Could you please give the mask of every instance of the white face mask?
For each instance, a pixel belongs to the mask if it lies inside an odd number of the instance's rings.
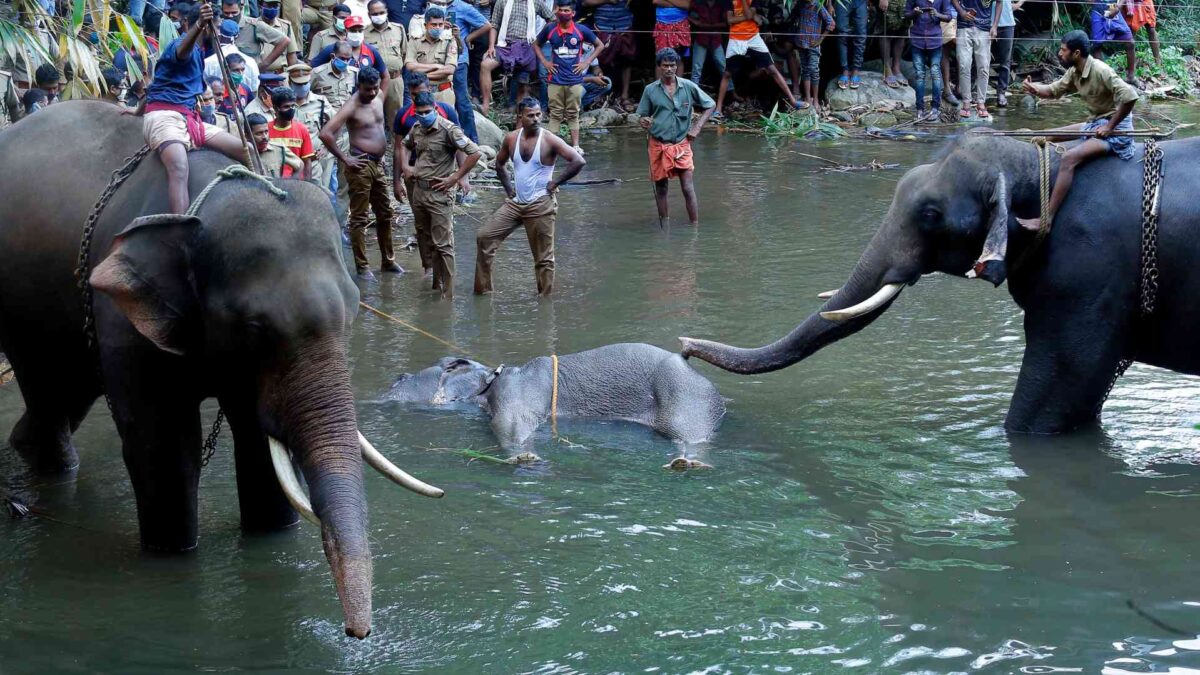
[[[347,32],[347,41],[351,46],[356,47],[360,46],[363,42],[364,38],[364,34],[360,32]]]
[[[382,26],[386,24],[388,20],[388,18],[386,14],[382,15],[371,15],[370,18],[372,24],[376,26]]]

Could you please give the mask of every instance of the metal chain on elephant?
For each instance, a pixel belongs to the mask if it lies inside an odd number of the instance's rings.
[[[1144,173],[1142,207],[1142,236],[1140,254],[1139,316],[1143,320],[1155,311],[1159,276],[1157,247],[1159,207],[1161,199],[1162,171],[1162,150],[1154,139],[1147,139],[1144,151]],[[1127,357],[1121,359],[1097,408],[1097,415],[1109,397],[1117,381],[1133,363],[1133,359]]]

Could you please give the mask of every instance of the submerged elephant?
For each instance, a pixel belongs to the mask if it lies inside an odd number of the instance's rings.
[[[1125,358],[1190,374],[1200,374],[1200,273],[1200,204],[1194,199],[1200,187],[1200,138],[1161,143],[1163,174],[1157,247],[1158,292],[1156,309],[1147,318],[1140,318],[1143,162],[1107,157],[1085,164],[1045,240],[1021,228],[1014,218],[1035,218],[1040,210],[1038,150],[1033,145],[1004,137],[971,134],[953,141],[937,162],[913,168],[901,180],[887,215],[844,286],[818,311],[778,341],[756,349],[737,348],[712,341],[684,338],[682,352],[736,373],[757,373],[777,370],[797,363],[823,347],[863,329],[882,314],[906,286],[935,271],[963,277],[978,267],[983,277],[998,285],[1007,277],[1010,293],[1025,313],[1026,351],[1006,422],[1010,431],[1044,433],[1066,432],[1096,420],[1120,361]]]
[[[194,216],[158,215],[167,209],[165,170],[155,156],[146,157],[111,199],[96,226],[87,257],[98,345],[91,350],[84,330],[85,306],[74,277],[85,220],[116,168],[142,146],[141,120],[101,102],[64,102],[0,132],[0,347],[12,362],[26,408],[9,441],[40,472],[66,471],[79,463],[70,438],[98,396],[108,394],[136,498],[142,546],[158,551],[186,551],[198,545],[197,494],[201,465],[200,401],[216,396],[232,428],[241,523],[246,530],[275,530],[297,522],[296,509],[320,523],[324,547],[343,607],[346,633],[361,638],[370,633],[372,571],[362,470],[362,458],[406,486],[437,497],[441,492],[403,474],[373,449],[358,432],[346,356],[346,333],[356,313],[358,293],[345,268],[338,224],[325,193],[308,183],[239,177],[214,181],[230,160],[206,150],[189,154],[192,199],[214,184]],[[297,482],[292,463],[297,461],[310,489],[307,498]],[[65,149],[47,160],[47,148]]]
[[[554,406],[555,370],[552,357],[537,357],[522,366],[492,368],[469,359],[448,357],[417,373],[401,375],[384,398],[389,400],[440,405],[461,401],[480,405],[489,413],[493,430],[504,444],[523,444],[552,414],[552,407],[559,418],[619,419],[645,425],[669,438],[685,443],[699,443],[711,438],[725,412],[725,402],[711,382],[689,367],[680,356],[649,344],[616,344],[558,357],[557,380],[557,402]]]

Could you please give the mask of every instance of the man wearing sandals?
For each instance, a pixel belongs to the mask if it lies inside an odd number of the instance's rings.
[[[730,26],[728,44],[726,50],[727,66],[719,87],[715,116],[721,116],[725,96],[734,77],[744,75],[749,79],[765,74],[769,75],[783,94],[785,99],[793,109],[807,108],[809,104],[799,102],[792,93],[775,64],[774,60],[760,34],[756,18],[757,14],[752,5],[753,0],[724,0],[727,20]]]
[[[990,33],[992,25],[991,7],[993,0],[952,0],[958,15],[957,34],[957,56],[959,71],[959,94],[961,98],[960,118],[970,118],[972,102],[976,109],[980,120],[990,120],[990,114],[985,106],[990,68],[991,48]],[[972,79],[972,65],[976,70]]]
[[[1113,133],[1133,131],[1132,111],[1139,99],[1137,90],[1119,77],[1110,66],[1090,55],[1090,40],[1084,31],[1076,30],[1064,35],[1058,54],[1059,61],[1067,70],[1061,78],[1048,85],[1032,83],[1028,76],[1023,83],[1025,93],[1042,98],[1057,98],[1070,93],[1077,93],[1094,118],[1090,122],[1067,127],[1061,130],[1094,132],[1095,136],[1082,141],[1067,150],[1061,159],[1048,207],[1048,223],[1041,223],[1040,218],[1017,219],[1023,228],[1036,231],[1042,227],[1048,227],[1069,192],[1075,171],[1080,165],[1107,154],[1112,154],[1127,162],[1135,156],[1132,137]],[[1048,130],[1046,135],[1054,141],[1054,130]]]

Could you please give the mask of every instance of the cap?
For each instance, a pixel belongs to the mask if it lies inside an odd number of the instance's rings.
[[[231,19],[225,19],[221,21],[219,30],[221,35],[227,37],[234,37],[238,36],[240,29],[239,23]]]
[[[277,85],[284,82],[284,76],[278,73],[264,72],[259,75],[259,79],[260,85]]]
[[[352,27],[361,27],[365,26],[364,19],[360,16],[353,15],[346,18],[345,21],[345,27],[348,29]]]
[[[287,68],[286,69],[289,81],[294,84],[305,84],[311,81],[311,66],[305,63],[298,63]]]

